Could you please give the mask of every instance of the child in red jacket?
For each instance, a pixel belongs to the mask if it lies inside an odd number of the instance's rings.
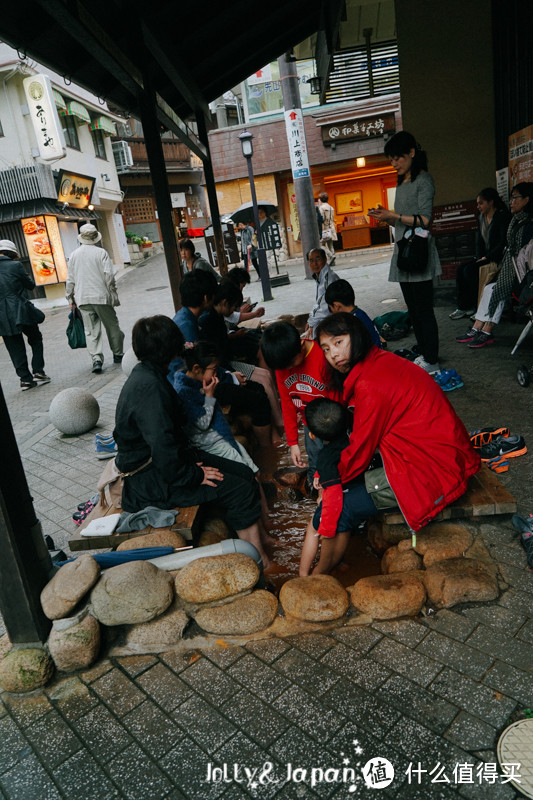
[[[290,449],[293,464],[298,467],[305,467],[298,441],[298,416],[300,412],[305,428],[305,444],[308,460],[308,482],[311,487],[316,469],[316,459],[323,443],[319,438],[311,439],[306,425],[305,408],[309,402],[319,397],[329,397],[340,400],[340,392],[332,386],[330,379],[330,370],[320,346],[311,339],[301,339],[298,331],[295,326],[287,322],[277,322],[267,327],[263,332],[261,348],[265,361],[269,367],[275,371],[280,400],[287,443]]]

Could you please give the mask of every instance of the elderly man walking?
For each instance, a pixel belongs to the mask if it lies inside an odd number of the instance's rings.
[[[116,288],[113,265],[106,250],[97,246],[102,237],[94,225],[86,224],[79,229],[78,240],[81,244],[71,255],[69,261],[66,288],[66,296],[72,308],[79,307],[83,320],[88,351],[92,358],[92,373],[101,373],[104,359],[102,348],[102,323],[105,328],[110,347],[112,351],[114,363],[121,363],[123,355],[124,334],[120,329],[118,320],[114,307],[120,305]]]

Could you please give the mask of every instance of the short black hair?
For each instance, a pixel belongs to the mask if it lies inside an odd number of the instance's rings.
[[[182,249],[189,250],[192,255],[195,251],[195,247],[193,243],[190,239],[184,238],[186,239],[181,239],[179,242],[179,248]]]
[[[214,295],[214,306],[225,300],[227,301],[229,306],[233,306],[237,307],[243,304],[243,296],[238,286],[231,281],[226,280],[217,285]]]
[[[212,274],[202,270],[193,270],[184,276],[180,284],[180,290],[182,305],[186,307],[197,308],[203,303],[205,296],[209,299],[213,297],[217,286],[217,281]]]
[[[305,406],[305,418],[309,431],[319,438],[325,441],[331,441],[342,436],[346,435],[348,426],[346,409],[339,403],[326,397],[321,397],[313,400]]]
[[[228,271],[226,278],[233,282],[236,286],[237,284],[240,288],[240,284],[250,284],[250,276],[248,272],[245,268],[241,267],[235,267]]]
[[[355,305],[355,294],[352,286],[346,279],[339,279],[328,286],[325,293],[325,300],[328,306],[329,306],[335,302],[340,302],[341,304],[346,306]]]
[[[191,370],[195,365],[199,365],[203,370],[213,363],[219,363],[220,359],[220,354],[216,345],[212,342],[201,340],[195,344],[192,348],[185,348],[183,352],[183,356],[187,369]]]
[[[177,325],[168,317],[164,315],[156,315],[139,319],[135,324],[132,331],[132,347],[139,361],[145,361],[166,368],[175,357],[181,356],[184,346],[184,337]]]
[[[296,327],[290,323],[285,321],[280,321],[268,326],[263,330],[261,341],[261,350],[265,361],[270,368],[275,370],[284,369],[290,366],[291,362],[301,353],[301,342],[300,335]]]

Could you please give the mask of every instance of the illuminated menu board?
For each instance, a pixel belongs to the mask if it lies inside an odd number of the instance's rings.
[[[57,218],[50,215],[25,218],[21,220],[32,271],[36,285],[47,285],[66,281],[67,271],[67,264],[59,232]]]

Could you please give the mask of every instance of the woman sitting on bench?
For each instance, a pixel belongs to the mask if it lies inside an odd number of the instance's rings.
[[[183,431],[185,420],[180,399],[166,377],[169,363],[183,352],[184,340],[180,330],[169,317],[159,315],[136,321],[132,333],[132,347],[140,363],[135,366],[123,387],[117,403],[114,436],[118,449],[115,466],[124,474],[123,509],[133,513],[151,505],[166,509],[196,505],[216,501],[226,509],[226,522],[240,537],[257,547],[265,568],[270,564],[263,545],[270,541],[260,521],[261,511],[259,487],[252,470],[240,464],[192,448]]]

